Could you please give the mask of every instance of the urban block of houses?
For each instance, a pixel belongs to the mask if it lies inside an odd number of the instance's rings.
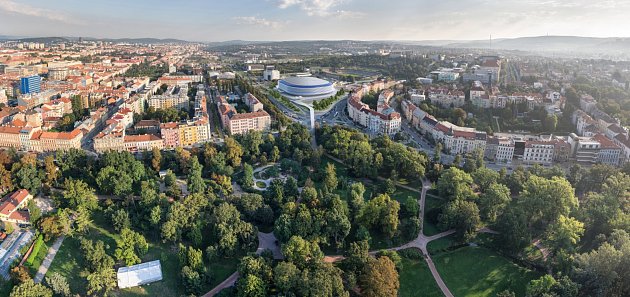
[[[440,106],[444,108],[457,107],[462,107],[465,103],[465,92],[458,90],[451,90],[447,88],[442,87],[440,88],[431,88],[427,90],[428,97],[432,103]]]
[[[555,161],[567,161],[570,155],[570,144],[562,138],[550,136],[549,137],[535,136],[522,137],[514,135],[505,134],[489,136],[484,132],[470,128],[457,126],[447,121],[440,121],[422,110],[409,101],[404,100],[401,105],[404,115],[412,126],[426,136],[430,136],[434,140],[443,144],[443,148],[450,154],[468,154],[479,150],[483,152],[485,158],[498,162],[509,163],[516,158],[526,163],[550,164]]]
[[[247,133],[249,131],[269,131],[271,124],[271,117],[264,109],[263,104],[252,94],[249,93],[244,96],[244,102],[249,108],[251,112],[239,114],[234,107],[227,101],[225,97],[221,96],[217,97],[217,106],[221,119],[222,126],[232,135]]]
[[[148,102],[148,106],[155,109],[160,109],[175,108],[179,110],[188,110],[189,108],[188,85],[184,85],[182,86],[174,86],[168,87],[165,93],[160,95],[154,95],[149,98]]]
[[[349,117],[356,123],[366,128],[372,133],[392,135],[398,133],[401,128],[401,115],[388,105],[390,100],[395,94],[390,88],[398,83],[394,81],[382,81],[378,80],[369,84],[348,86],[347,89],[352,92],[348,99],[347,106]],[[366,104],[361,101],[363,96],[371,92],[378,92],[384,90],[379,95],[377,106],[377,110],[373,110]]]

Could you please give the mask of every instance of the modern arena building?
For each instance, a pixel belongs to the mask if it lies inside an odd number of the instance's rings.
[[[291,99],[296,99],[317,100],[327,98],[335,95],[337,91],[331,82],[314,77],[288,77],[278,81],[278,90]]]

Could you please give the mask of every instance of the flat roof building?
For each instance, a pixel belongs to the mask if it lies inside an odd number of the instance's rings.
[[[154,261],[148,262],[130,266],[124,267],[119,268],[117,273],[118,287],[122,289],[122,288],[126,288],[138,286],[162,280],[163,276],[162,277],[161,265],[159,259]]]

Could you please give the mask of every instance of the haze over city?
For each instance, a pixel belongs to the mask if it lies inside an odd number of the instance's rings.
[[[0,297],[112,296],[293,297],[630,297],[630,79],[630,0],[503,0],[203,0],[0,0]]]
[[[487,39],[491,35],[495,38],[506,38],[528,36],[557,35],[603,37],[626,37],[630,21],[627,17],[630,2],[621,0],[594,1],[580,0],[506,0],[502,1],[476,0],[415,1],[403,0],[381,1],[373,0],[255,0],[215,1],[191,0],[184,1],[142,0],[87,1],[75,0],[53,1],[31,0],[0,0],[0,34],[14,36],[85,36],[103,38],[151,37],[160,38],[175,38],[193,41],[256,40],[312,40],[316,39],[389,40],[464,40]]]

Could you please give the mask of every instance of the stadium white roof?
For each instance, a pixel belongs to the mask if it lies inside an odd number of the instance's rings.
[[[124,288],[133,287],[154,282],[157,281],[162,280],[162,276],[161,265],[159,259],[154,261],[148,262],[126,267],[122,267],[118,269],[117,277],[118,281],[118,288]]]

